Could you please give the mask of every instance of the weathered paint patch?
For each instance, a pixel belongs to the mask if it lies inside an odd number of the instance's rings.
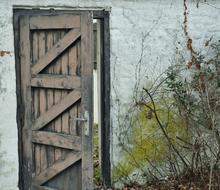
[[[2,143],[1,139],[2,135],[0,132],[0,178],[3,177],[10,177],[10,173],[12,173],[16,171],[16,169],[12,167],[13,165],[12,163],[5,159],[7,157],[7,153],[6,151],[1,149]],[[0,186],[1,188],[1,184]]]
[[[2,83],[3,79],[3,72],[4,71],[0,72],[0,94],[4,93],[5,91],[6,93],[6,88],[4,88]]]

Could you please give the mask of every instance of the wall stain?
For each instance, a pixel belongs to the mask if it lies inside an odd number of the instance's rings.
[[[0,57],[2,57],[6,55],[11,55],[11,52],[9,51],[0,50]]]
[[[197,69],[200,69],[200,65],[196,63],[197,52],[194,50],[193,45],[193,41],[189,34],[188,29],[188,13],[187,0],[183,0],[184,8],[184,18],[183,25],[184,33],[187,39],[187,43],[186,44],[187,48],[190,52],[191,56],[191,59],[187,65],[187,66],[189,69],[193,66],[191,65],[195,65]]]

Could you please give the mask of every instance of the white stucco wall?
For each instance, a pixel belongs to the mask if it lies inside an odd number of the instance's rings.
[[[177,47],[184,48],[185,40],[182,28],[183,24],[183,0],[99,0],[31,0],[0,0],[0,51],[9,51],[11,54],[1,54],[0,59],[0,151],[0,189],[5,190],[13,190],[17,189],[18,175],[17,131],[16,120],[16,86],[14,52],[13,30],[12,19],[13,13],[12,9],[13,5],[46,6],[99,7],[103,7],[108,6],[112,7],[110,18],[111,48],[111,105],[112,139],[112,162],[114,165],[121,153],[117,147],[118,119],[118,115],[126,113],[126,107],[129,103],[132,96],[132,91],[138,78],[136,74],[137,68],[136,66],[141,56],[141,49],[142,44],[144,48],[143,57],[140,67],[142,79],[149,80],[162,72],[172,61]],[[204,3],[200,3],[198,9],[192,0],[187,0],[192,2],[188,6],[189,33],[193,40],[194,47],[199,49],[212,35],[214,40],[220,39],[220,1],[216,0],[206,0],[210,4]],[[143,43],[141,38],[144,34],[146,37]]]

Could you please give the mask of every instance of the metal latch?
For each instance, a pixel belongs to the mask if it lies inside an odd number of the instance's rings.
[[[86,112],[85,110],[84,117],[80,118],[75,118],[74,120],[81,122],[84,122],[84,134],[87,136],[89,136],[89,123],[90,125],[89,118],[89,114],[87,110]]]

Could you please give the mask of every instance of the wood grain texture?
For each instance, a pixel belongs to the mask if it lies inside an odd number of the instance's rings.
[[[42,16],[35,16],[30,18],[30,29],[64,29],[79,28],[80,26],[80,15],[62,14],[64,15],[60,15]]]
[[[40,117],[44,114],[47,108],[46,97],[46,89],[41,89],[43,88],[39,89],[39,106],[40,104],[39,109]],[[46,46],[45,38],[46,40],[45,32],[43,31],[42,30],[39,34],[38,40],[39,58],[45,55],[46,48],[45,44]],[[40,165],[41,171],[47,168],[47,162],[46,147],[44,145],[40,145]]]
[[[31,70],[33,75],[35,75],[39,73],[41,71],[49,64],[58,56],[68,47],[75,41],[80,37],[80,30],[78,29],[72,29],[60,40],[44,55],[41,57],[40,58],[37,63],[33,66]]]
[[[79,152],[75,153],[71,153],[68,155],[67,156],[65,160],[61,160],[56,162],[56,163],[49,167],[45,170],[40,173],[40,175],[36,176],[33,178],[33,182],[36,184],[42,185],[43,184],[58,174],[62,171],[64,170],[73,164],[81,159],[81,153]]]
[[[92,116],[93,110],[92,112],[93,107],[92,103],[93,95],[93,62],[92,64],[93,58],[93,47],[92,30],[93,32],[92,25],[92,16],[91,12],[87,12],[81,15],[81,51],[82,73],[82,112],[88,111],[90,115],[89,116],[89,120],[91,121],[89,124],[89,134],[88,136],[84,134],[84,130],[82,130],[82,181],[83,181],[82,185],[82,189],[86,190],[90,190],[94,188],[93,185],[93,171],[92,140],[92,122],[93,114]],[[84,125],[83,128],[85,127]]]
[[[16,90],[17,106],[16,113],[17,111],[16,119],[17,123],[18,147],[18,188],[21,189],[23,188],[23,174],[22,172],[23,168],[23,164],[22,145],[22,130],[21,126],[23,126],[23,120],[22,122],[23,114],[23,106],[21,94],[21,74],[19,49],[20,49],[19,42],[18,42],[20,38],[19,37],[19,24],[20,26],[19,20],[19,16],[16,11],[13,14],[13,19],[14,39],[14,44],[15,64],[16,84]]]
[[[59,190],[57,189],[43,186],[40,186],[36,184],[32,184],[32,190]]]
[[[39,106],[40,91],[39,90],[34,88],[33,90],[32,88],[33,100],[33,115],[34,119],[37,119],[39,116],[40,111]],[[39,38],[38,38],[39,36],[37,32],[33,32],[35,33],[32,33],[32,40],[33,38],[32,45],[32,64],[34,64],[34,62],[38,60],[39,56],[39,50],[38,46]],[[40,154],[41,149],[40,145],[35,144],[34,147],[34,157],[35,157],[34,161],[35,171],[35,175],[38,175],[40,172],[40,168],[41,168],[40,164],[41,156],[40,158],[41,152]]]
[[[54,163],[55,157],[55,148],[51,146],[47,146],[46,151],[47,155],[47,159],[48,167],[52,165]],[[54,104],[54,90],[52,89],[47,89],[47,110],[49,110]],[[50,31],[46,33],[46,52],[48,52],[54,44],[53,37],[53,33],[54,32]],[[54,69],[53,65],[50,65],[46,71],[48,75],[52,75],[54,73]],[[53,121],[49,123],[47,129],[49,131],[54,131],[54,121]],[[35,78],[32,78],[32,82],[33,80]]]
[[[69,70],[69,75],[74,76],[76,76],[76,69],[77,65],[76,58],[76,47],[79,42],[77,43],[76,44],[76,45],[70,48],[68,56],[69,56],[69,65],[68,65],[69,67],[68,72]]]
[[[54,121],[55,125],[54,123],[54,129],[57,133],[61,133],[62,131],[62,123],[61,116],[58,116]],[[61,58],[59,58],[55,61],[54,66],[54,74],[59,75],[61,75],[62,71],[61,70]],[[61,91],[56,89],[54,91],[54,100],[55,104],[58,104],[62,98],[61,95]],[[55,161],[58,160],[60,160],[62,155],[62,150],[59,148],[55,148]],[[60,42],[61,38],[61,31],[56,31],[54,34],[54,41],[58,41],[57,42],[56,44]],[[61,112],[62,113],[64,110]]]
[[[65,134],[69,134],[69,111],[67,110],[64,112],[63,112],[61,117],[62,121],[62,133]],[[68,68],[69,62],[68,64],[69,59],[68,55],[68,51],[67,51],[62,55],[61,64],[62,75],[68,75]],[[61,95],[61,97],[62,99],[66,97],[68,93],[68,91],[66,90],[62,90]],[[66,155],[68,152],[68,150],[63,149],[62,152],[62,159],[65,159]],[[65,36],[66,31],[63,31],[61,34],[62,37]],[[68,178],[68,175],[66,175],[65,180]]]
[[[36,120],[33,125],[32,129],[34,130],[38,130],[42,128],[58,116],[64,111],[68,108],[75,103],[80,100],[81,96],[81,93],[78,91],[73,91],[67,95],[66,98],[63,99],[59,102],[53,106]]]
[[[79,41],[76,45],[70,48],[68,56],[69,56],[69,69],[68,71],[70,76],[75,76],[80,78],[80,80],[82,79],[78,76],[77,75],[77,64],[78,66],[77,59],[77,47],[78,43],[80,43]],[[78,117],[77,112],[77,105],[73,105],[69,112],[69,130],[70,134],[75,135],[77,135],[77,131],[76,130],[77,126],[77,122],[74,118]],[[80,85],[81,87],[81,83],[80,81]]]
[[[81,71],[82,69],[81,48],[81,42],[77,44],[76,47],[76,64],[77,62],[76,71],[76,75],[82,77]],[[76,106],[78,107],[76,107],[77,111],[77,117],[82,117],[82,100],[78,102]],[[76,122],[76,131],[77,135],[82,136],[82,129],[81,124],[80,122]],[[82,84],[82,80],[81,78],[81,82]],[[80,91],[83,92],[83,90]]]
[[[31,100],[30,77],[30,48],[29,35],[30,37],[29,28],[29,17],[25,16],[24,16],[20,18],[20,28],[22,28],[22,33],[20,33],[20,60],[22,64],[21,65],[21,73],[22,79],[21,83],[22,89],[21,94],[22,92],[22,100],[24,108],[24,119],[25,117],[24,123],[22,127],[22,136],[23,168],[23,174],[25,179],[26,179],[23,183],[24,188],[27,189],[31,188],[32,165],[32,154],[31,133],[31,127],[30,129],[31,123]]]
[[[80,151],[81,149],[81,138],[77,136],[63,134],[61,133],[50,132],[38,131],[33,131],[32,134],[32,142],[41,144],[54,146],[56,147],[60,147],[65,149],[76,150]]]
[[[79,89],[81,85],[80,77],[75,76],[61,75],[57,75],[55,76],[43,74],[32,78],[31,81],[31,86],[34,87],[50,88],[63,89],[70,90],[75,89]]]

